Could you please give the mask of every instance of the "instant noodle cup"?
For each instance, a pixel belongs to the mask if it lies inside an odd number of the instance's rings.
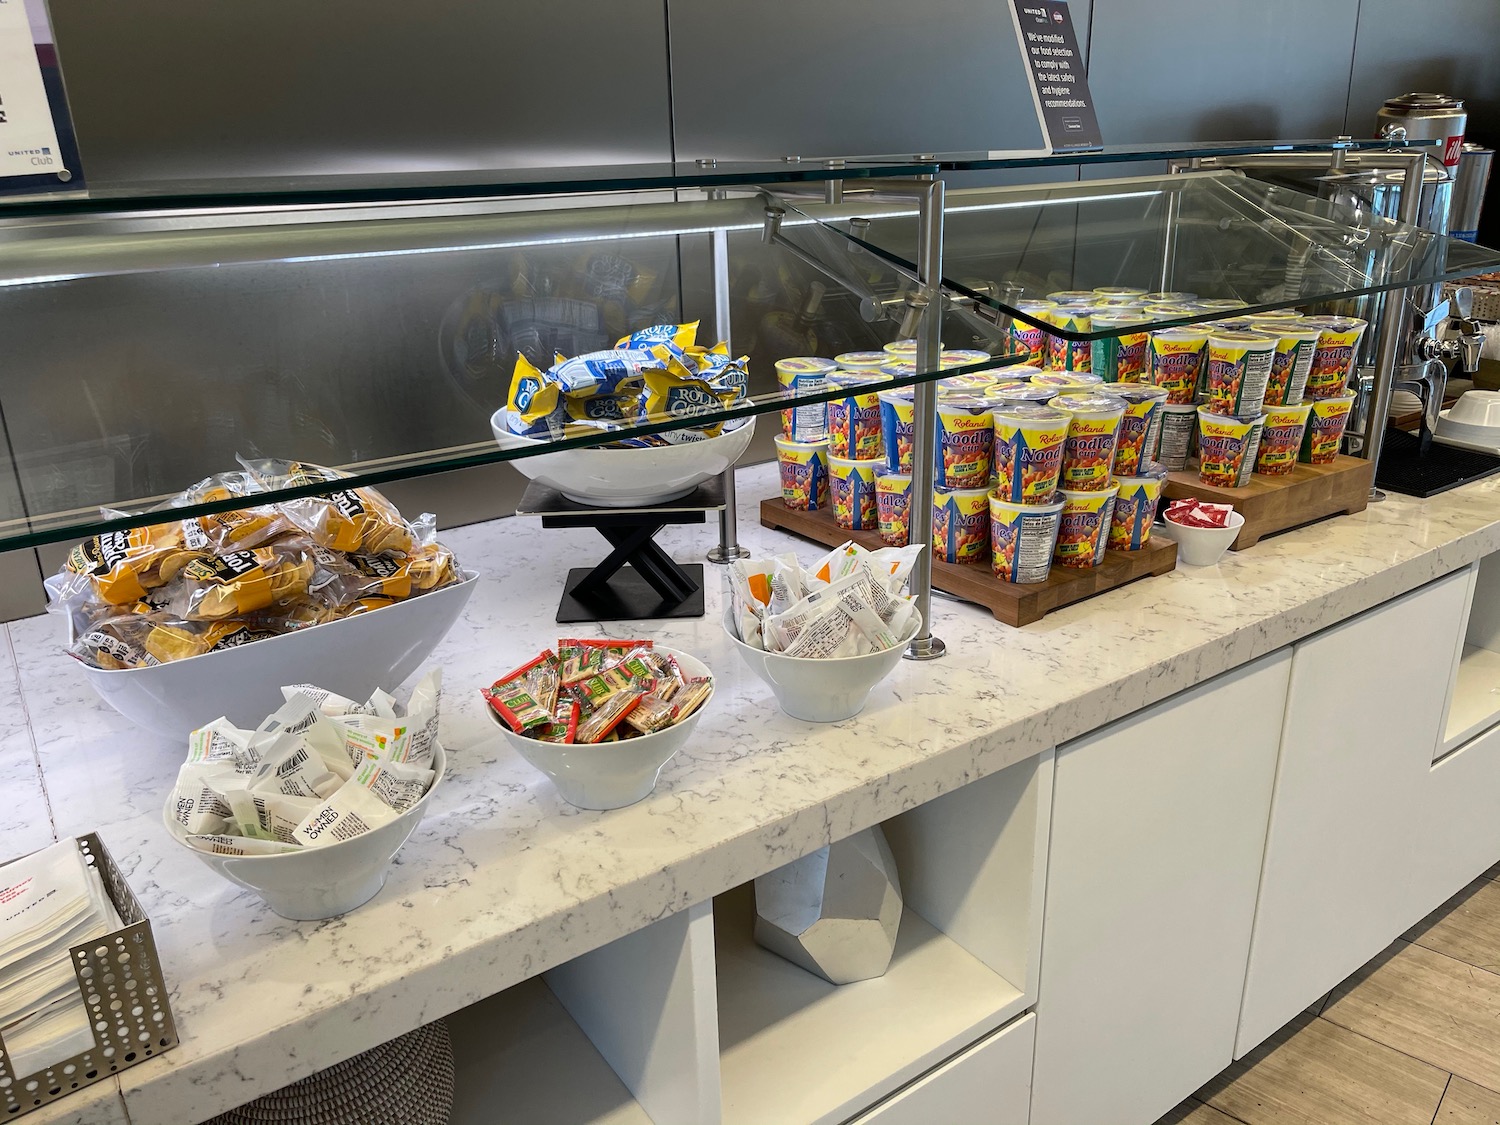
[[[909,387],[876,392],[879,406],[884,457],[887,467],[894,472],[910,473],[912,468],[912,452],[915,406],[913,391]]]
[[[1098,375],[1088,372],[1045,370],[1031,377],[1030,381],[1033,385],[1052,386],[1060,388],[1092,388],[1102,386],[1104,380]]]
[[[992,372],[975,372],[946,377],[938,381],[939,393],[979,394],[988,389],[996,381]]]
[[[1010,504],[1031,505],[1049,503],[1057,488],[1062,465],[1063,448],[1072,417],[1068,412],[1037,404],[1022,403],[997,409],[993,415],[994,441],[995,491],[998,499]]]
[[[912,491],[911,475],[892,472],[886,468],[882,468],[877,475],[875,485],[879,536],[885,544],[893,546],[908,546],[910,530],[910,506]]]
[[[954,490],[938,488],[933,492],[933,544],[935,555],[950,563],[970,563],[982,560],[989,546],[989,492],[986,488]]]
[[[1135,301],[1143,301],[1148,291],[1142,288],[1118,287],[1097,287],[1092,291],[1095,296],[1105,298],[1123,298]]]
[[[1303,319],[1303,314],[1294,310],[1280,310],[1280,311],[1252,314],[1245,318],[1255,324],[1275,324],[1286,321]]]
[[[905,338],[895,340],[883,345],[883,350],[890,355],[900,358],[910,359],[916,355],[918,348],[918,341],[914,338]]]
[[[879,369],[893,361],[889,352],[881,351],[858,351],[843,353],[835,357],[835,361],[839,369],[846,370]]]
[[[811,511],[827,508],[829,499],[829,479],[828,442],[804,443],[778,436],[775,439],[784,504],[790,509]]]
[[[1240,310],[1245,308],[1245,302],[1236,298],[1201,299],[1196,299],[1197,306],[1205,310]]]
[[[1059,305],[1068,305],[1091,304],[1095,298],[1095,292],[1091,290],[1081,290],[1077,291],[1059,291],[1047,294],[1047,300]]]
[[[829,456],[829,483],[835,522],[839,527],[850,530],[878,530],[878,517],[876,488],[877,470],[885,464],[880,459],[849,459]]]
[[[1117,482],[1119,489],[1114,505],[1108,536],[1108,548],[1113,550],[1136,551],[1148,546],[1151,529],[1166,479],[1166,470],[1160,466],[1154,465],[1139,475],[1120,477]]]
[[[993,358],[988,352],[970,349],[941,350],[940,357],[940,364],[942,368],[962,367],[971,366],[987,362]]]
[[[1198,435],[1199,479],[1204,484],[1225,487],[1237,487],[1246,456],[1252,456],[1250,449],[1253,433],[1262,416],[1237,416],[1217,414],[1202,406],[1198,412]]]
[[[1287,320],[1277,323],[1272,322],[1262,323],[1260,330],[1277,337],[1276,351],[1267,385],[1264,405],[1268,407],[1297,405],[1302,402],[1321,330],[1315,326],[1310,327],[1298,321]]]
[[[920,373],[918,366],[914,361],[905,359],[892,360],[877,370],[891,378],[910,378]]]
[[[1044,328],[1012,317],[1008,332],[1010,351],[1025,354],[1027,363],[1041,365],[1046,363],[1048,334]],[[1046,321],[1057,307],[1054,302],[1024,301],[1017,304],[1016,309],[1037,321]]]
[[[1266,388],[1277,346],[1277,337],[1265,333],[1215,330],[1211,332],[1207,347],[1205,378],[1206,406],[1213,412],[1228,415],[1258,415],[1264,403]]]
[[[1007,501],[992,493],[989,498],[991,562],[994,575],[1003,581],[1019,583],[1045,582],[1049,574],[1058,537],[1064,505],[1062,500],[1049,498],[1047,502],[1039,504],[1018,504]]]
[[[1102,491],[1088,491],[1062,490],[1063,507],[1054,558],[1059,565],[1072,568],[1092,568],[1102,561],[1107,548],[1113,508],[1119,489],[1118,485],[1112,484]]]
[[[1150,335],[1148,331],[1133,329],[1131,325],[1138,325],[1143,317],[1138,314],[1124,315],[1096,315],[1093,319],[1094,329],[1120,328],[1120,335],[1092,342],[1091,372],[1106,382],[1131,382],[1143,376],[1146,364],[1146,351]]]
[[[1062,457],[1060,485],[1064,490],[1083,491],[1100,491],[1108,488],[1117,440],[1126,405],[1121,399],[1102,393],[1060,394],[1051,405],[1070,413],[1071,417]]]
[[[1263,414],[1254,421],[1247,448],[1236,483],[1236,487],[1246,487],[1251,481],[1264,428],[1264,416]]]
[[[1266,476],[1284,476],[1291,472],[1297,461],[1312,404],[1303,403],[1291,406],[1275,406],[1266,408],[1254,472]]]
[[[1159,303],[1176,304],[1196,300],[1198,295],[1195,293],[1183,291],[1156,291],[1144,294],[1142,300],[1148,303]]]
[[[1367,322],[1356,318],[1330,317],[1304,317],[1304,323],[1320,329],[1320,337],[1315,349],[1306,385],[1306,397],[1314,399],[1334,398],[1343,394],[1355,366],[1359,342],[1367,326]]]
[[[976,398],[939,398],[937,405],[937,432],[934,444],[934,481],[937,486],[950,489],[987,488],[990,474],[993,439],[992,417],[989,408]]]
[[[826,376],[837,367],[832,360],[815,357],[791,357],[775,362],[778,384],[785,394],[809,394],[818,393],[826,389]],[[816,442],[826,438],[827,417],[826,404],[820,402],[801,405],[781,411],[783,436],[802,442]]]
[[[1092,342],[1071,340],[1053,333],[1048,334],[1047,367],[1062,371],[1089,371],[1092,359]],[[1054,326],[1065,331],[1083,333],[1092,332],[1093,305],[1062,305],[1050,313],[1049,319]]]
[[[1126,407],[1121,422],[1111,472],[1116,476],[1132,476],[1150,461],[1162,407],[1167,397],[1166,389],[1152,385],[1137,383],[1117,383],[1109,386],[1107,393],[1124,401]]]
[[[1166,388],[1169,392],[1167,401],[1171,404],[1188,404],[1194,402],[1197,388],[1207,349],[1208,333],[1202,329],[1176,328],[1151,332],[1147,350],[1146,381]]]
[[[1316,465],[1332,464],[1338,454],[1340,443],[1356,394],[1351,391],[1335,397],[1311,400],[1309,415],[1298,457],[1299,462]]]
[[[1051,402],[1060,392],[1058,387],[1030,382],[1011,386],[993,387],[987,396],[994,407],[1026,404],[1043,405]]]
[[[1181,471],[1185,469],[1192,440],[1197,428],[1197,406],[1191,403],[1181,404],[1168,401],[1161,406],[1154,459],[1170,472]]]
[[[872,384],[889,378],[880,372],[867,370],[859,372],[836,372],[829,375],[828,382],[833,388],[846,387],[850,392],[847,396],[831,400],[827,403],[830,456],[854,459],[880,458],[884,452],[878,391]]]

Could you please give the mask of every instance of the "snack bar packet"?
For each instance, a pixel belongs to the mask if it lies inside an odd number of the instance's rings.
[[[251,774],[260,763],[260,754],[251,746],[253,733],[236,727],[223,716],[190,733],[187,764],[229,762],[240,773]]]
[[[428,766],[434,757],[433,745],[437,739],[440,717],[442,671],[440,667],[427,672],[413,690],[406,707],[406,718],[411,731],[406,760],[409,765]]]
[[[623,720],[626,725],[641,734],[651,734],[667,728],[678,720],[678,707],[652,690],[642,696],[635,707],[628,711]]]
[[[335,718],[350,714],[374,714],[373,708],[367,703],[360,703],[307,683],[280,687],[285,700],[291,701],[297,695],[305,696],[314,702],[324,715]]]
[[[240,835],[265,840],[273,840],[295,845],[293,831],[321,802],[321,798],[293,796],[279,793],[261,793],[242,786],[225,790],[225,799],[233,813],[233,818]]]
[[[227,828],[232,812],[221,793],[222,788],[239,784],[242,778],[231,761],[189,762],[180,767],[172,799],[172,818],[187,834],[219,834]]]
[[[581,710],[576,700],[569,697],[559,700],[553,714],[553,720],[550,726],[535,728],[528,732],[531,736],[541,741],[559,744],[573,744],[576,739],[577,728],[581,717]]]
[[[184,842],[197,850],[217,855],[238,856],[258,856],[282,854],[300,849],[294,845],[278,841],[217,834],[191,834],[183,837]]]
[[[250,788],[258,792],[277,793],[293,796],[324,798],[344,784],[342,779],[327,768],[320,754],[303,740],[291,735],[283,735],[274,741],[251,778]]]
[[[369,790],[394,809],[404,811],[416,803],[427,792],[435,775],[433,770],[396,762],[381,762],[367,757],[353,776],[353,783]]]
[[[1228,524],[1229,516],[1233,510],[1232,505],[1222,505],[1205,503],[1191,499],[1182,499],[1172,502],[1166,509],[1164,515],[1170,517],[1172,521],[1186,526],[1204,528],[1225,528]]]
[[[274,839],[269,831],[262,827],[261,812],[257,805],[255,797],[247,787],[242,785],[225,790],[222,795],[231,813],[229,827],[233,829],[232,834],[257,839]]]
[[[321,711],[315,699],[299,693],[294,695],[276,712],[261,724],[251,737],[251,747],[256,748],[271,743],[282,734],[295,736],[316,753],[322,765],[342,781],[352,774],[352,766],[345,748],[346,738],[345,731]]]
[[[803,621],[802,626],[782,650],[786,655],[805,658],[833,658],[863,654],[895,647],[896,639],[869,607],[851,607],[843,598],[822,605]]]
[[[371,488],[361,487],[330,492],[326,495],[283,501],[279,506],[287,518],[319,546],[349,553],[406,555],[415,545],[413,534],[395,507],[382,494]],[[269,489],[326,483],[335,484],[346,475],[320,466],[270,459],[242,463],[262,487]]]
[[[351,780],[338,789],[313,810],[293,832],[293,838],[304,847],[312,847],[349,840],[385,825],[396,819],[400,814],[369,789]]]
[[[391,719],[375,716],[352,715],[347,717],[343,723],[345,752],[356,769],[367,760],[406,762],[409,755],[412,731],[405,719]]]
[[[617,727],[621,722],[639,703],[646,693],[643,690],[626,690],[616,692],[603,700],[593,712],[579,722],[577,727],[575,741],[581,744],[596,743],[601,741]]]

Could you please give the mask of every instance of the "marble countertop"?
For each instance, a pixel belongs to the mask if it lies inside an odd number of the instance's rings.
[[[634,807],[600,814],[573,809],[497,736],[476,690],[554,641],[561,570],[602,556],[607,548],[593,531],[546,530],[522,517],[456,530],[443,536],[466,564],[485,573],[463,617],[432,658],[445,667],[444,737],[451,772],[378,897],[352,915],[320,923],[292,923],[274,915],[254,896],[222,880],[164,835],[159,812],[184,750],[138,730],[96,698],[59,648],[56,622],[40,617],[7,625],[0,651],[0,859],[23,853],[58,836],[98,830],[150,914],[170,985],[182,1046],[118,1076],[130,1121],[191,1125],[525,979],[856,831],[1146,706],[1500,549],[1500,481],[1491,479],[1424,502],[1396,496],[1361,513],[1275,537],[1209,568],[1179,568],[1012,630],[976,607],[936,598],[933,629],[949,646],[942,661],[900,664],[856,719],[821,727],[785,717],[721,634],[722,594],[711,566],[705,618],[628,627],[699,656],[714,669],[719,689],[691,744],[666,767],[654,794]],[[773,465],[740,472],[740,540],[758,554],[795,550],[810,559],[822,548],[757,526],[756,507],[777,488]],[[680,560],[700,559],[715,537],[714,521],[666,530],[659,540]],[[67,1100],[27,1121],[109,1120],[107,1107],[86,1119]]]

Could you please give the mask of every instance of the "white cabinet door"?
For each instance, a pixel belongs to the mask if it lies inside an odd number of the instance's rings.
[[[1057,751],[1038,1007],[1031,1125],[1143,1125],[1158,1118],[1231,1061],[1254,910],[1291,659],[1283,652],[1238,669]]]
[[[1027,1125],[1028,1100],[1036,1017],[1027,1013],[919,1079],[883,1103],[856,1119],[851,1125]]]
[[[1296,645],[1280,757],[1236,1052],[1241,1057],[1369,959],[1423,915],[1430,906],[1418,856],[1432,845],[1421,830],[1432,767],[1432,748],[1439,739],[1470,577],[1465,569]]]

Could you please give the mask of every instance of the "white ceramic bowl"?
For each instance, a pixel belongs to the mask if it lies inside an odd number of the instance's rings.
[[[854,717],[863,709],[870,691],[898,665],[907,644],[921,627],[917,620],[901,642],[891,649],[859,656],[828,659],[791,657],[762,650],[746,644],[735,636],[731,616],[727,612],[724,619],[725,632],[747,665],[771,688],[783,710],[792,717],[811,722],[834,722]]]
[[[390,863],[420,822],[433,795],[445,776],[446,754],[442,747],[434,742],[434,780],[424,796],[390,823],[347,841],[269,856],[223,856],[202,852],[182,842],[182,846],[223,877],[258,894],[277,915],[294,920],[320,920],[348,913],[372,899],[385,884]],[[163,821],[172,837],[180,842],[185,834],[173,815],[170,794],[163,810]]]
[[[488,706],[484,709],[508,743],[532,765],[550,778],[565,801],[579,808],[594,810],[616,809],[636,803],[652,793],[661,769],[687,742],[713,698],[713,692],[686,720],[656,733],[603,744],[553,744],[515,734]],[[675,657],[683,672],[692,677],[710,676],[709,668],[699,660],[683,652],[663,646],[655,647]]]
[[[1464,393],[1450,409],[1441,412],[1435,433],[1438,438],[1459,447],[1488,451],[1500,450],[1500,391],[1472,390]]]
[[[1177,543],[1179,561],[1187,565],[1204,566],[1216,564],[1226,552],[1244,523],[1244,518],[1238,511],[1231,511],[1226,528],[1197,528],[1175,523],[1169,517],[1163,516],[1164,526],[1159,526],[1154,533],[1161,534]]]
[[[282,705],[281,685],[311,682],[356,700],[367,699],[377,687],[396,687],[418,668],[455,623],[478,582],[477,573],[465,572],[465,581],[381,609],[218,652],[140,669],[106,670],[79,665],[99,696],[134,723],[175,740],[180,749],[191,731],[222,715],[240,727],[253,728]]]
[[[727,471],[747,449],[754,432],[754,417],[714,438],[672,446],[621,449],[579,448],[518,458],[511,462],[523,475],[558,490],[575,502],[606,507],[629,507],[664,502],[685,496],[700,484]],[[495,438],[502,450],[546,446],[546,440],[514,435],[504,428],[503,408],[490,419]]]

